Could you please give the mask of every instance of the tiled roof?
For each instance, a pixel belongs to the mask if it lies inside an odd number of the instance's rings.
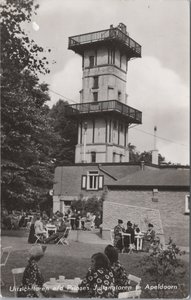
[[[99,175],[104,175],[104,185],[114,188],[118,186],[119,187],[131,187],[129,186],[136,187],[160,186],[177,187],[189,187],[189,168],[175,168],[169,167],[161,168],[157,166],[151,166],[145,165],[144,170],[141,170],[140,165],[136,164],[102,164],[101,165],[95,164],[82,164],[70,166],[57,167],[55,171],[54,186],[54,195],[73,196],[78,196],[82,192],[81,187],[81,176],[86,175],[88,171],[99,171]],[[87,193],[84,189],[83,194]]]
[[[180,187],[189,187],[189,169],[185,169],[165,168],[161,168],[156,169],[150,169],[140,170],[132,174],[128,175],[121,179],[116,182],[110,184],[108,185],[119,186],[159,186]]]

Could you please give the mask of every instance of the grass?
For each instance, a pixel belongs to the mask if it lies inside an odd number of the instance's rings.
[[[63,275],[67,278],[73,278],[78,277],[82,278],[86,275],[87,269],[90,265],[90,259],[92,255],[97,252],[104,252],[105,244],[92,244],[70,241],[70,246],[54,245],[48,245],[45,256],[41,260],[39,263],[40,268],[44,277],[45,281],[47,281],[52,277],[58,278],[60,274]],[[14,295],[10,292],[10,288],[13,284],[13,280],[11,272],[12,268],[22,267],[26,266],[28,257],[28,252],[27,247],[30,248],[30,246],[25,243],[23,246],[23,251],[21,246],[21,250],[17,250],[12,252],[5,268],[2,268],[2,278],[5,284],[2,288],[2,296],[7,297],[11,297]],[[142,288],[143,292],[143,296],[149,298],[149,295],[144,294],[144,289],[145,285],[150,282],[145,282],[143,276],[143,271],[141,268],[140,263],[145,253],[141,252],[137,253],[134,253],[130,255],[124,254],[120,254],[120,260],[126,269],[128,273],[135,275],[142,278],[143,284]],[[181,278],[181,282],[186,285],[185,289],[188,289],[188,255],[184,257],[184,263],[187,270],[185,277]],[[14,238],[10,236],[5,238],[10,240],[10,244],[14,242]],[[15,243],[23,242],[22,238],[17,237]],[[18,285],[22,278],[18,278]],[[177,298],[175,293],[172,298]]]

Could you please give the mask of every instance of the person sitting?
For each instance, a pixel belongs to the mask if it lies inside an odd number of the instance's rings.
[[[108,258],[110,262],[111,268],[112,269],[115,281],[115,296],[117,299],[119,291],[120,292],[124,292],[130,290],[131,288],[129,284],[128,276],[125,269],[121,264],[118,258],[118,253],[116,249],[111,245],[107,245],[104,251],[105,254]]]
[[[102,253],[95,253],[91,258],[91,266],[88,270],[86,277],[84,278],[79,286],[79,293],[82,297],[95,298],[114,298],[115,296],[115,287],[114,276],[112,270],[111,270],[109,261],[106,255]]]
[[[155,232],[153,228],[154,227],[153,224],[149,223],[148,225],[148,229],[146,233],[143,238],[143,247],[144,251],[149,252],[150,247],[153,242],[154,242],[155,236]]]
[[[63,235],[66,230],[67,226],[67,223],[66,223],[62,220],[60,225],[59,228],[58,228],[56,233],[54,233],[44,240],[44,243],[57,243],[59,240]]]
[[[130,236],[125,236],[124,239],[124,247],[126,252],[128,253],[130,250],[130,244],[134,244],[135,237],[134,230],[132,227],[132,224],[129,220],[127,223],[127,228],[125,232],[128,234],[130,234]]]
[[[41,217],[38,215],[34,224],[35,234],[39,236],[40,236],[40,241],[43,241],[46,236],[46,230],[44,230],[44,228],[43,224],[41,220]]]
[[[117,224],[114,228],[114,247],[120,251],[121,252],[123,248],[122,237],[122,232],[126,231],[125,230],[122,224],[123,224],[123,221],[120,219],[118,219],[118,226]]]
[[[34,297],[38,298],[43,297],[42,290],[44,282],[44,280],[38,265],[38,261],[44,256],[44,253],[46,249],[46,246],[36,245],[34,245],[30,250],[30,257],[27,265],[23,274],[22,284],[19,288],[18,290],[17,297],[23,297],[21,298],[30,297]]]

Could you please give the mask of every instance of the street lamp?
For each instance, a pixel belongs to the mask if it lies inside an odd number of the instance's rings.
[[[86,161],[86,141],[87,127],[87,122],[84,122],[84,144],[83,159],[84,164]]]

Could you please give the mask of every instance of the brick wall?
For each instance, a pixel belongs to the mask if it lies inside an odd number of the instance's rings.
[[[165,241],[167,242],[170,235],[176,243],[181,246],[189,246],[189,216],[184,214],[185,208],[185,196],[188,192],[159,191],[155,197],[158,198],[158,202],[152,202],[153,195],[152,191],[131,191],[127,190],[123,191],[117,190],[113,191],[109,189],[104,203],[103,218],[103,231],[114,227],[118,218],[122,218],[125,224],[129,220],[134,223],[136,223],[140,226],[144,227],[146,223],[151,222],[155,225],[155,229],[160,233],[164,230]],[[113,203],[119,203],[119,206]]]

